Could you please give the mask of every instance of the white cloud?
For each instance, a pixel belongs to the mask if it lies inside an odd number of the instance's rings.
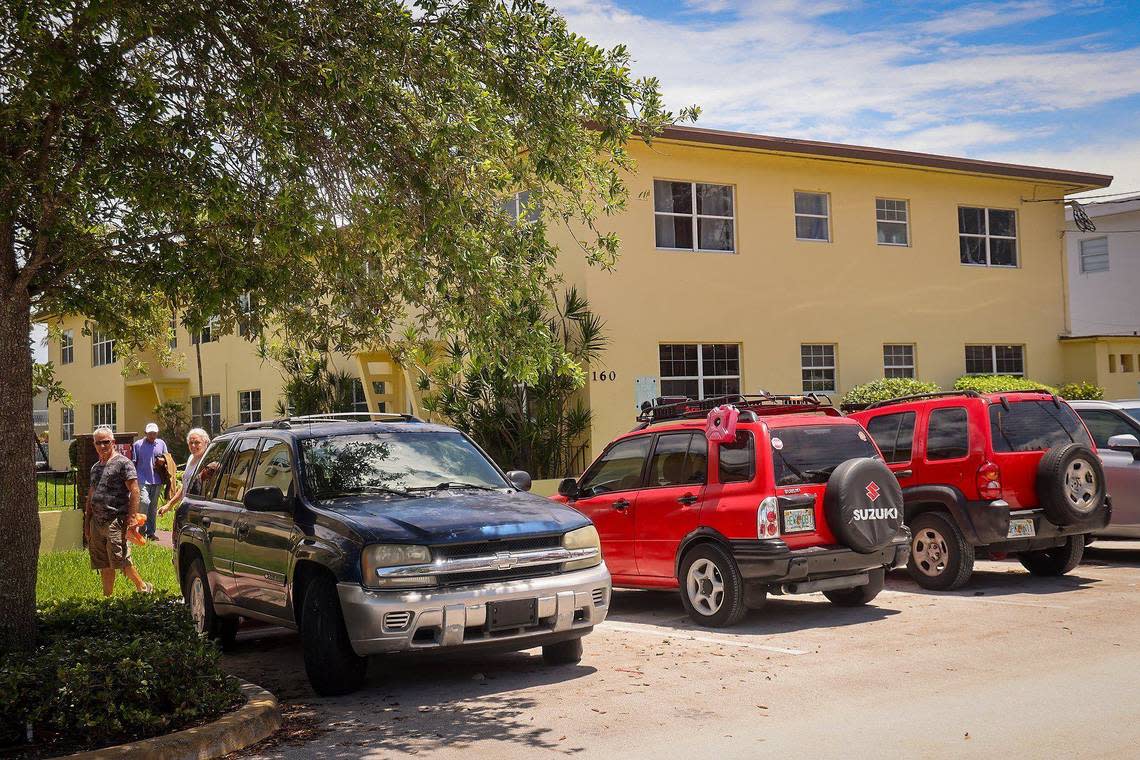
[[[953,36],[1009,26],[1055,15],[1058,11],[1054,3],[1037,0],[1032,0],[1024,2],[973,4],[949,11],[919,25],[920,30],[927,33]]]

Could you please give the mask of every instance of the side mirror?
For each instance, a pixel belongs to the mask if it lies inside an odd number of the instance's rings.
[[[247,490],[243,499],[244,506],[251,511],[266,512],[278,512],[285,511],[285,498],[280,488],[273,486],[262,486]]]
[[[559,482],[558,490],[558,494],[572,500],[578,497],[578,488],[576,478],[566,478]]]
[[[1107,448],[1117,451],[1132,453],[1135,458],[1140,454],[1140,442],[1135,435],[1129,434],[1112,435],[1108,441]]]
[[[506,473],[508,481],[516,488],[521,491],[530,491],[532,486],[532,478],[526,471],[520,470],[513,470]]]

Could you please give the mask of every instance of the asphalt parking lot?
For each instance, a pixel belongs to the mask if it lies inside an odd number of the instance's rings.
[[[585,639],[585,656],[579,666],[546,667],[536,651],[478,657],[373,659],[367,686],[353,696],[320,699],[308,688],[296,635],[252,630],[224,660],[227,670],[272,690],[282,703],[286,721],[282,732],[239,756],[250,758],[389,758],[406,753],[434,757],[524,757],[566,755],[583,757],[732,758],[781,752],[829,757],[894,756],[942,758],[981,753],[1039,757],[1135,757],[1140,735],[1140,542],[1100,542],[1087,549],[1085,563],[1068,576],[1053,579],[1031,578],[1016,561],[979,562],[972,583],[960,592],[924,592],[902,571],[890,575],[886,590],[868,608],[833,608],[820,594],[775,598],[733,629],[701,630],[690,623],[675,592],[616,591],[608,620]]]

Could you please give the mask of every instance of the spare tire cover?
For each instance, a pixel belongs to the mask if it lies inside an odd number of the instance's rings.
[[[824,499],[825,514],[831,531],[841,543],[860,553],[870,553],[884,548],[899,531],[903,523],[904,513],[902,492],[896,478],[883,461],[871,458],[856,458],[845,461],[834,470],[827,483]]]

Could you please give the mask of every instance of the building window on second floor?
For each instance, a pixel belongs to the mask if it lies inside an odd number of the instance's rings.
[[[958,207],[960,247],[960,260],[962,264],[979,266],[1014,267],[1018,266],[1016,226],[1016,212],[1011,210],[971,207]]]
[[[660,249],[726,252],[734,252],[734,186],[693,182],[654,180],[655,246]]]
[[[830,238],[829,209],[829,197],[826,193],[798,192],[794,195],[796,239],[829,242]]]
[[[99,427],[104,426],[108,427],[113,431],[117,431],[117,408],[115,402],[106,402],[92,405],[92,430]]]
[[[877,198],[876,206],[877,244],[884,245],[909,246],[909,225],[908,202],[904,200],[885,199]]]
[[[915,378],[915,372],[914,344],[885,344],[883,348],[884,362],[884,378]]]
[[[836,388],[836,346],[832,344],[801,344],[801,360],[802,388],[804,392],[834,392]]]
[[[353,388],[352,411],[365,413],[370,412],[368,402],[363,383],[360,379],[354,379],[353,384]]]
[[[212,437],[221,431],[221,413],[220,396],[215,394],[200,396],[191,398],[191,408],[192,426],[204,428]]]
[[[740,344],[661,344],[659,348],[660,390],[662,395],[680,395],[696,399],[740,393]]]
[[[261,402],[261,390],[239,391],[239,422],[243,424],[247,423],[260,422],[262,419]]]
[[[169,347],[171,349],[177,348],[178,342],[177,335],[178,321],[176,316],[172,315],[169,321],[169,328],[170,332]]]
[[[1080,270],[1081,274],[1109,271],[1108,237],[1103,237],[1097,238],[1079,240],[1080,252]]]
[[[74,360],[74,331],[69,329],[62,332],[60,339],[60,364],[71,364]]]
[[[529,190],[517,192],[500,203],[503,212],[516,224],[537,222],[540,218],[542,210],[541,205],[537,198],[533,199]]]
[[[115,351],[115,341],[107,334],[97,329],[92,331],[92,362],[93,366],[102,366],[112,364],[116,362]]]
[[[1121,371],[1125,373],[1130,373],[1134,372],[1133,354],[1120,354],[1120,361]]]
[[[61,440],[68,441],[74,439],[74,409],[65,407],[61,409]]]
[[[218,317],[211,317],[200,331],[191,334],[191,340],[192,344],[208,343],[216,341],[220,338],[219,321]]]
[[[996,374],[1003,375],[1024,376],[1024,347],[1019,345],[967,345],[965,349],[966,374],[975,375]]]

